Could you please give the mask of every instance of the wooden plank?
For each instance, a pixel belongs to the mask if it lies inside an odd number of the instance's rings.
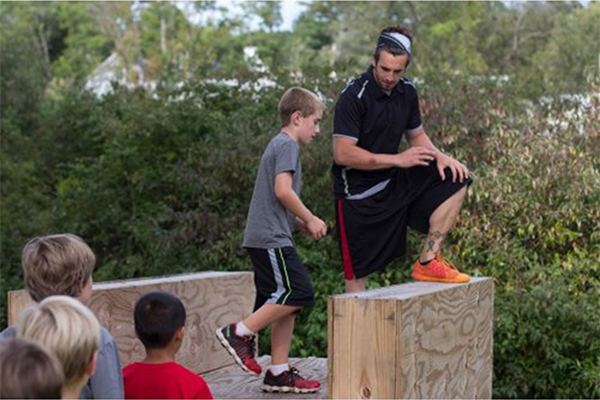
[[[27,291],[23,290],[17,290],[15,291],[9,291],[8,293],[7,304],[8,308],[7,315],[7,321],[9,326],[16,324],[17,319],[18,315],[22,309],[26,308],[32,301],[30,296]]]
[[[349,296],[335,302],[333,316],[333,331],[330,339],[333,349],[329,359],[328,387],[333,398],[394,398],[395,378],[393,373],[396,363],[396,305],[394,301],[380,301],[366,298],[356,301],[357,297]]]
[[[335,312],[335,303],[332,297],[330,295],[327,300],[327,313],[328,317],[327,336],[327,378],[327,387],[326,396],[328,399],[331,398],[331,389],[332,385],[333,375],[328,372],[334,367],[330,364],[334,359],[333,355],[335,350],[333,344],[334,346],[334,331],[333,316]]]
[[[222,348],[214,334],[215,328],[232,322],[236,322],[251,313],[254,302],[255,291],[252,272],[203,272],[192,274],[187,274],[156,278],[150,278],[98,283],[94,284],[92,297],[89,306],[102,324],[114,337],[118,346],[121,364],[126,365],[144,358],[143,344],[136,338],[133,322],[133,310],[136,300],[143,294],[158,290],[170,292],[179,297],[186,308],[187,315],[186,326],[186,334],[181,348],[175,360],[196,373],[202,373],[233,364],[231,357]],[[9,292],[9,315],[17,316],[20,310],[31,301],[27,293],[23,290]]]
[[[309,394],[270,393],[264,392],[261,390],[264,375],[258,376],[244,372],[239,366],[235,365],[229,366],[201,375],[206,381],[215,399],[288,399],[292,397],[295,399],[325,399],[327,390],[326,386],[327,374],[327,360],[323,358],[308,357],[303,359],[295,358],[290,359],[291,365],[299,370],[301,375],[305,378],[318,380],[322,386],[318,392]],[[270,365],[270,356],[261,356],[257,360],[265,369]]]
[[[328,326],[328,398],[490,398],[492,394],[493,294],[493,281],[489,278],[475,278],[467,284],[449,284],[417,282],[358,293],[330,296],[328,300],[329,317]]]

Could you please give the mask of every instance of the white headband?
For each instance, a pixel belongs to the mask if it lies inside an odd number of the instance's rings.
[[[382,34],[379,39],[378,46],[379,47],[382,45],[390,42],[395,45],[406,51],[411,56],[411,43],[410,39],[406,36],[402,34],[395,32],[388,32]]]

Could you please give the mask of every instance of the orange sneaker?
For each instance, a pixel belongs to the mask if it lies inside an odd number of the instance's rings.
[[[460,273],[452,263],[446,259],[442,257],[440,253],[437,253],[436,257],[425,266],[421,264],[419,260],[416,261],[411,274],[411,277],[417,280],[424,281],[430,281],[448,283],[465,283],[470,281],[470,277],[464,273]]]

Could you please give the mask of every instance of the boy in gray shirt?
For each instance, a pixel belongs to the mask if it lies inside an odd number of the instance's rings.
[[[324,106],[315,94],[305,89],[294,87],[284,93],[278,107],[282,126],[281,132],[271,140],[261,158],[247,220],[243,245],[247,250],[254,266],[256,293],[254,312],[244,320],[218,329],[216,334],[222,344],[245,371],[259,375],[263,370],[256,360],[255,334],[271,324],[272,348],[271,365],[264,376],[263,390],[270,392],[312,393],[320,388],[319,381],[304,379],[295,368],[291,368],[288,362],[296,313],[303,307],[311,307],[314,303],[314,290],[309,277],[295,250],[292,232],[295,226],[316,240],[326,235],[327,228],[324,222],[312,214],[300,199],[302,176],[300,157],[300,146],[308,143],[318,134]]]

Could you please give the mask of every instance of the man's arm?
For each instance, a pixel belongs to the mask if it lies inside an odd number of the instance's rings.
[[[333,143],[333,153],[336,164],[357,169],[368,170],[396,167],[406,168],[421,165],[425,166],[435,159],[437,152],[430,148],[422,146],[413,146],[404,152],[397,154],[379,154],[370,152],[357,146],[357,142],[351,139],[339,136],[334,136]]]
[[[276,175],[275,179],[274,190],[276,198],[284,207],[298,218],[304,223],[303,230],[306,230],[309,235],[315,239],[319,239],[325,235],[327,228],[325,223],[320,219],[312,214],[312,213],[302,202],[298,196],[294,191],[292,187],[292,172],[283,172]]]
[[[446,155],[437,149],[433,144],[423,129],[422,128],[415,131],[407,132],[406,137],[410,147],[409,150],[412,148],[426,148],[433,152],[437,165],[438,171],[442,180],[445,180],[444,169],[448,167],[452,173],[452,179],[455,183],[457,179],[461,182],[469,177],[469,171],[467,167],[452,157]]]

